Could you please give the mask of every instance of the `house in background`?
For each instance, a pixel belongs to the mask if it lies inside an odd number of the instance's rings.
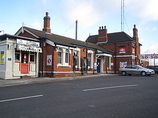
[[[140,47],[143,45],[139,43],[138,31],[136,27],[136,25],[134,25],[133,32],[133,37],[129,36],[127,33],[123,32],[107,33],[107,31],[106,26],[102,27],[99,28],[98,33],[97,35],[93,35],[88,37],[86,41],[87,42],[94,43],[92,44],[97,44],[102,47],[113,51],[114,53],[112,55],[112,71],[116,73],[118,72],[119,68],[124,66],[127,65],[141,64],[141,66],[144,62],[146,65],[146,62],[140,60],[139,58],[140,52]]]
[[[39,76],[56,77],[65,77],[77,75],[88,74],[102,73],[106,73],[111,70],[111,59],[113,51],[111,51],[96,44],[81,41],[70,38],[55,34],[51,33],[50,22],[50,17],[48,16],[48,12],[46,12],[46,16],[44,18],[44,27],[42,31],[40,30],[35,29],[27,27],[22,27],[17,31],[15,35],[34,39],[38,40],[40,43],[40,47],[42,48],[42,52],[39,56]]]

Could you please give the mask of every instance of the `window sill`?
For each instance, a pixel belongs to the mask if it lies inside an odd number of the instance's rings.
[[[57,67],[71,67],[71,65],[70,65],[64,64],[66,65],[61,64],[57,64]]]

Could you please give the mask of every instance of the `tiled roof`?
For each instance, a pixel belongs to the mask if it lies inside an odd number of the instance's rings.
[[[55,44],[62,45],[70,47],[81,47],[85,48],[88,47],[90,49],[94,49],[99,50],[103,52],[108,54],[112,54],[113,53],[112,51],[105,48],[103,48],[100,46],[96,44],[91,43],[78,40],[77,40],[63,36],[58,35],[56,34],[50,33],[46,33],[43,31],[39,31],[41,30],[34,29],[27,27],[23,27],[24,29],[25,30],[31,33],[36,36],[40,39],[42,38],[46,38],[54,42]]]
[[[108,40],[106,44],[114,43],[129,42],[133,42],[135,41],[131,38],[133,37],[131,37],[127,34],[124,32],[118,32],[114,33],[109,33],[108,36]],[[95,44],[97,43],[98,35],[91,35],[93,36],[89,36],[86,41],[87,42],[89,42]]]

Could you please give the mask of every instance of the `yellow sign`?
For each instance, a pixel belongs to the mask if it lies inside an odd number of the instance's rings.
[[[0,51],[0,64],[4,64],[5,62],[5,56],[4,51]]]

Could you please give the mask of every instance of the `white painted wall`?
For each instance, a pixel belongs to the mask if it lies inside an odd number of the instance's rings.
[[[6,68],[5,79],[13,79],[18,77],[13,77],[13,72],[14,66],[13,68],[15,56],[15,48],[16,40],[11,39],[7,38],[6,41],[7,39],[7,44],[8,46],[9,44],[9,49],[7,45],[6,53]]]
[[[0,41],[0,51],[4,51],[5,59],[5,60],[4,64],[0,64],[0,78],[4,79],[5,78],[6,64],[6,46],[7,48],[6,40],[2,41]]]
[[[30,63],[30,72],[25,74],[21,74],[20,69],[20,63],[16,62],[15,61],[15,54],[16,44],[16,40],[15,40],[11,38],[8,38],[4,41],[0,41],[0,51],[4,51],[5,53],[5,62],[4,64],[0,64],[0,78],[5,79],[16,79],[21,77],[22,76],[29,76],[38,77],[39,59],[39,53],[36,53],[36,64],[34,63]],[[8,46],[9,44],[9,48]]]

